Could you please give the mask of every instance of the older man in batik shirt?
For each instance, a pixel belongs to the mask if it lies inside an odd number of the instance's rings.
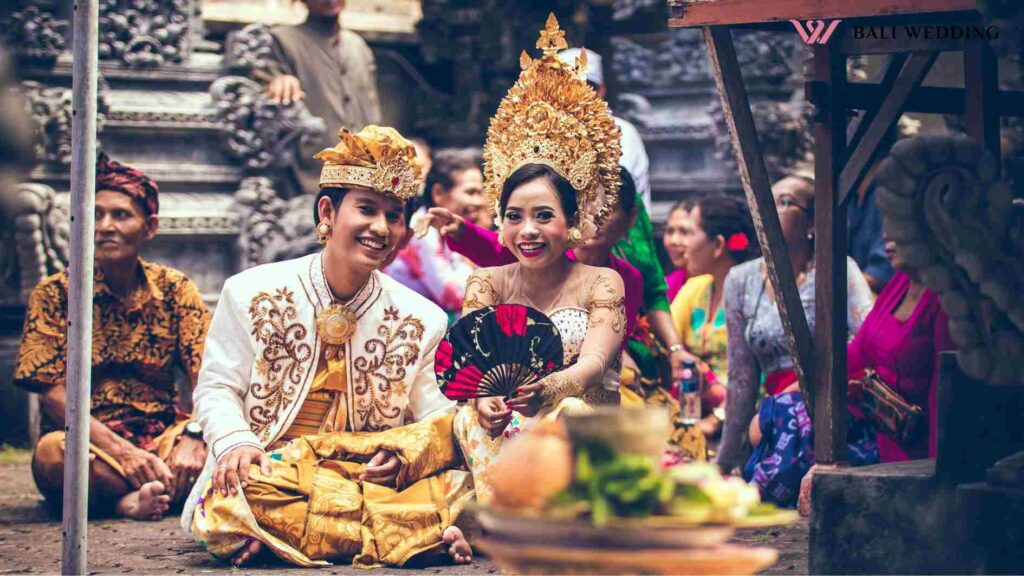
[[[178,407],[174,369],[180,367],[194,386],[210,317],[196,285],[180,271],[139,259],[140,247],[157,232],[158,187],[142,173],[111,161],[102,154],[97,165],[95,254],[90,437],[90,502],[100,510],[135,519],[159,519],[175,501],[183,501],[201,470],[207,453],[200,428]],[[60,506],[64,463],[65,380],[68,314],[68,275],[65,270],[44,280],[32,291],[14,376],[15,384],[40,395],[44,434],[34,450],[32,470],[38,488],[52,505]]]

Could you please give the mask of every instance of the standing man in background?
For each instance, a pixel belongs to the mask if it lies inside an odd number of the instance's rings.
[[[381,123],[381,113],[377,90],[376,63],[371,49],[359,35],[342,27],[340,17],[347,0],[301,0],[308,8],[307,20],[298,26],[275,26],[269,31],[274,39],[273,61],[270,76],[260,79],[267,82],[267,95],[272,100],[286,105],[302,100],[312,114],[323,119],[327,126],[347,128],[355,134],[367,125]],[[295,166],[296,177],[302,190],[311,194],[317,194],[321,165],[312,157],[315,153],[334,144],[334,134],[328,131],[319,139],[304,142]]]

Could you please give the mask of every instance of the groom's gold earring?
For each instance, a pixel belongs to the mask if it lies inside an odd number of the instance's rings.
[[[325,245],[326,244],[331,233],[331,226],[326,222],[320,222],[316,228],[317,239],[317,243],[321,245]]]

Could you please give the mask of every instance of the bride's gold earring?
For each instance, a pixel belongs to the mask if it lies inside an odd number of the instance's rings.
[[[504,232],[503,227],[503,225],[499,224],[498,231],[498,242],[501,246],[505,246],[505,241],[503,233]]]
[[[329,223],[325,222],[320,222],[316,227],[317,243],[321,245],[325,245],[326,244],[331,233],[331,227]]]
[[[574,248],[578,246],[582,239],[582,232],[578,228],[574,226],[568,230],[567,238],[568,244],[570,248]]]

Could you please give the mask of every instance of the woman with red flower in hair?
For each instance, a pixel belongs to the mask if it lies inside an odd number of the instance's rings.
[[[705,415],[699,426],[706,435],[716,436],[720,431],[724,415],[725,386],[727,378],[726,327],[723,300],[725,277],[733,267],[759,255],[753,224],[743,198],[715,193],[698,199],[691,210],[683,213],[680,223],[680,238],[686,261],[687,282],[673,300],[671,310],[674,323],[687,350],[700,359],[699,371],[704,382],[702,404]]]

